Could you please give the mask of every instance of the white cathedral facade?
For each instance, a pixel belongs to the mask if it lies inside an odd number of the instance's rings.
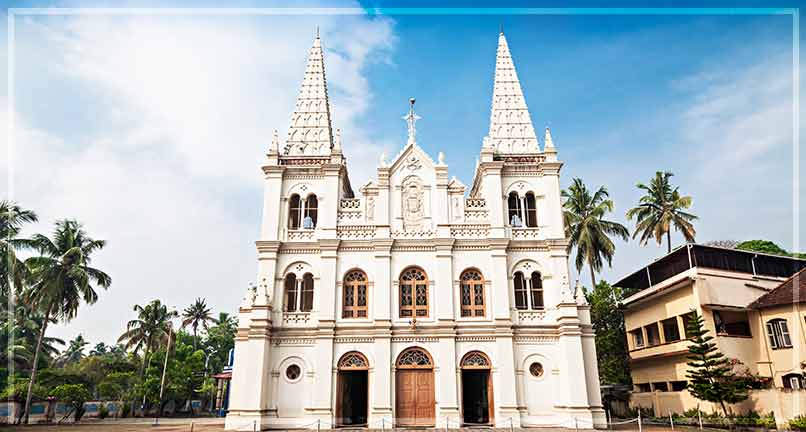
[[[417,143],[412,99],[407,143],[391,161],[382,156],[375,179],[361,186],[357,197],[350,182],[340,131],[332,128],[322,48],[318,34],[312,47],[285,143],[275,133],[264,164],[265,186],[261,234],[257,242],[258,282],[241,303],[226,428],[231,430],[356,427],[452,427],[478,425],[525,427],[551,426],[589,428],[606,422],[600,396],[594,340],[587,303],[570,287],[559,183],[560,163],[548,129],[539,144],[503,32],[498,42],[489,133],[483,140],[470,189],[450,175],[442,154],[434,161]]]

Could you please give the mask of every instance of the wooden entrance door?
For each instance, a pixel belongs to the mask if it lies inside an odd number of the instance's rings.
[[[396,414],[398,426],[435,426],[435,396],[433,369],[405,369],[397,371],[397,379]]]
[[[435,395],[433,365],[430,356],[422,350],[416,348],[405,351],[398,359],[396,374],[396,409],[395,414],[397,426],[435,426]]]

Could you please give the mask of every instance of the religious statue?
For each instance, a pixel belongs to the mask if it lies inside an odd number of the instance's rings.
[[[402,205],[404,224],[404,229],[408,231],[416,231],[421,229],[422,225],[422,220],[424,216],[424,199],[420,179],[413,176],[404,180],[402,194]]]

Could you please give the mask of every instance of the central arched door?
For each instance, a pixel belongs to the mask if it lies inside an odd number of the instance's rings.
[[[365,356],[358,352],[352,351],[343,355],[338,363],[337,390],[336,423],[338,427],[351,426],[366,426],[368,415],[368,374],[369,364]]]
[[[420,348],[409,348],[400,354],[396,363],[396,426],[435,426],[435,396],[433,362],[431,356],[424,350]]]

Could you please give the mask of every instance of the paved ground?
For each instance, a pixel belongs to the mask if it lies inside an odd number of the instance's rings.
[[[156,432],[201,432],[224,431],[223,418],[197,418],[195,419],[162,419],[159,426],[153,426],[153,419],[93,420],[84,421],[77,425],[68,424],[62,425],[40,425],[3,427],[0,431],[22,431],[35,432],[44,431],[93,432],[143,432],[147,431]],[[509,428],[464,428],[447,431],[443,429],[414,429],[418,432],[511,432]],[[514,432],[568,432],[572,429],[541,428],[537,429],[520,429],[516,428]],[[642,432],[672,432],[668,426],[647,426],[642,427]],[[383,432],[379,429],[338,429],[338,432]],[[618,426],[617,431],[639,431],[636,424]],[[685,432],[700,432],[697,428],[676,427],[674,431]],[[404,429],[385,429],[385,432],[397,432],[404,431]],[[321,432],[327,432],[324,428]],[[709,431],[719,431],[713,429]]]
[[[159,426],[153,426],[150,420],[136,422],[119,420],[108,421],[86,421],[76,425],[43,425],[3,427],[0,431],[21,431],[36,432],[43,431],[90,432],[142,432],[146,431],[161,432],[200,432],[224,431],[223,419],[193,419],[193,429],[190,425],[191,419],[162,419]],[[516,432],[568,432],[572,429],[539,428],[541,429],[516,429]],[[671,432],[668,427],[652,426],[645,426],[643,432]],[[473,432],[490,431],[494,429],[482,428],[467,428],[463,429],[452,429],[448,432],[468,431]],[[618,431],[638,431],[637,425],[627,428],[619,426]],[[370,432],[374,430],[366,429],[339,429],[339,432],[355,431]],[[675,428],[675,431],[688,432],[699,432],[695,429]],[[494,430],[496,432],[511,432],[508,428]],[[436,432],[446,432],[445,429],[429,429]],[[419,429],[416,432],[428,432],[429,430]],[[389,428],[385,432],[392,432]],[[401,428],[394,431],[402,431]]]

